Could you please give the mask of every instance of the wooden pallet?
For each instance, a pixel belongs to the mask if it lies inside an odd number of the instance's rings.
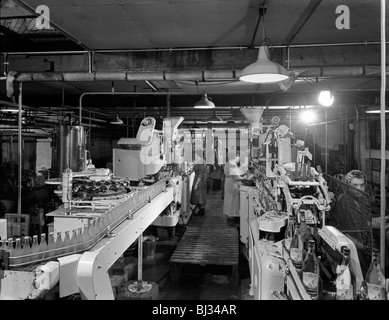
[[[232,267],[231,278],[233,284],[238,284],[239,245],[239,237],[237,229],[228,225],[224,217],[216,217],[205,219],[202,217],[194,217],[191,224],[187,228],[170,259],[172,278],[173,283],[177,280],[179,271],[184,264],[193,264],[203,266],[223,266]]]

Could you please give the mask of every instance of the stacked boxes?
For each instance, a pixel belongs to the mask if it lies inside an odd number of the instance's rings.
[[[367,158],[366,160],[365,158],[365,168],[364,172],[366,176],[368,182],[371,182],[372,180],[372,160],[371,158]]]
[[[30,216],[27,214],[23,214],[19,215],[16,213],[7,213],[6,212],[5,217],[7,221],[7,237],[10,238],[25,236],[28,236],[29,234]]]

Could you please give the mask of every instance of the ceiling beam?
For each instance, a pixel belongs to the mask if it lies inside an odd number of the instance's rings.
[[[75,42],[78,45],[86,50],[91,51],[91,49],[84,44],[79,40],[68,32],[60,27],[54,22],[51,19],[50,24],[55,29],[59,31],[63,34],[68,38]],[[25,3],[23,0],[14,0],[14,2],[18,4],[18,5],[26,10],[32,14],[36,16],[38,16],[39,15],[35,12],[35,8],[31,7],[30,5]]]
[[[306,9],[302,14],[299,19],[295,25],[290,31],[286,39],[287,46],[289,47],[292,42],[303,27],[306,24],[322,1],[323,0],[311,0]]]

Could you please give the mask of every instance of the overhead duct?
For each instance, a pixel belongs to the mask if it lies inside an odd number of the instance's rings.
[[[92,81],[150,81],[183,80],[202,81],[219,79],[230,80],[238,80],[242,70],[223,69],[211,70],[195,70],[189,69],[187,70],[174,70],[170,71],[166,70],[156,71],[132,71],[96,72],[52,72],[30,73],[21,73],[9,72],[7,76],[11,82],[14,80],[20,82],[48,82],[52,81],[63,82]],[[350,66],[328,67],[321,67],[302,67],[290,68],[301,77],[366,77],[380,77],[380,70],[379,66]]]

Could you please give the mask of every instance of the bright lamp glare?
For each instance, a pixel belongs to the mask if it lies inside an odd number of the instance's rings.
[[[303,122],[308,124],[314,122],[316,119],[316,113],[312,110],[305,110],[300,114],[300,118]]]
[[[331,92],[329,91],[321,91],[318,97],[318,102],[322,105],[328,107],[332,105],[334,101],[334,98]]]

